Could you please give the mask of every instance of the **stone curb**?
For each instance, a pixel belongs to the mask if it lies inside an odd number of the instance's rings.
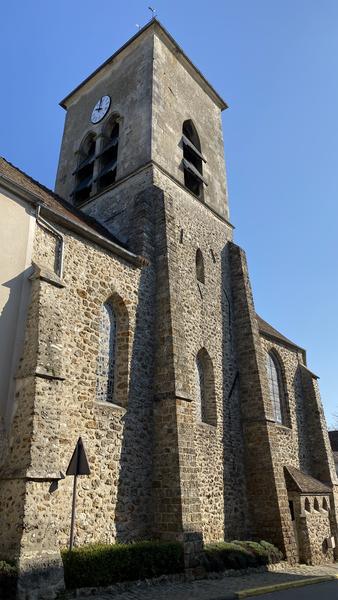
[[[308,578],[294,581],[287,582],[254,588],[242,590],[229,595],[223,596],[222,598],[214,599],[215,600],[228,600],[241,599],[249,597],[256,596],[283,590],[301,587],[304,587],[308,585],[313,585],[325,582],[338,580],[338,575],[333,575],[331,576],[320,576],[312,578]]]

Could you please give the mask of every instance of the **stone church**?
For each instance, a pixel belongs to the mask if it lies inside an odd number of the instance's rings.
[[[276,543],[288,560],[312,564],[334,560],[337,540],[338,482],[315,375],[306,367],[306,351],[256,315],[244,251],[233,242],[233,227],[229,216],[221,116],[227,105],[160,23],[154,18],[60,103],[67,112],[54,193],[3,159],[0,163],[1,258],[0,325],[1,512],[0,533],[0,559],[17,559],[22,572],[48,567],[50,572],[60,567],[60,549],[69,543],[73,478],[64,476],[78,438],[82,437],[91,473],[78,479],[75,545],[145,539],[182,540],[188,567],[193,566],[205,543],[218,540],[263,539]]]

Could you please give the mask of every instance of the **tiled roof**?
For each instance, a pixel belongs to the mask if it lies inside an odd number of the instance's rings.
[[[338,452],[338,430],[333,430],[328,432],[331,446],[333,451],[336,452]]]
[[[106,229],[106,228],[93,218],[85,214],[78,210],[69,203],[40,183],[32,178],[21,170],[13,165],[4,158],[0,156],[0,175],[35,195],[41,203],[42,206],[45,206],[74,223],[80,226],[85,230],[100,234],[100,235],[126,249],[126,246]]]
[[[289,466],[285,468],[284,466],[286,483],[288,491],[294,491],[305,494],[327,494],[331,492],[330,488],[321,482],[311,476],[304,473],[298,469],[294,467]]]
[[[259,330],[262,334],[273,338],[281,341],[288,345],[290,345],[298,349],[303,350],[303,348],[293,342],[286,337],[268,323],[264,320],[257,314],[256,315]]]

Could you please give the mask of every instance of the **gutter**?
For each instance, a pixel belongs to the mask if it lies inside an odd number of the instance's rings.
[[[29,203],[35,208],[39,207],[38,213],[40,220],[44,221],[44,226],[54,229],[44,218],[45,217],[64,227],[95,243],[139,268],[148,264],[148,260],[143,257],[135,254],[127,250],[93,230],[89,229],[84,225],[81,225],[44,204],[40,197],[35,193],[28,190],[23,186],[0,173],[0,184],[7,190],[17,195],[23,200]],[[62,236],[59,231],[54,230],[52,234]]]

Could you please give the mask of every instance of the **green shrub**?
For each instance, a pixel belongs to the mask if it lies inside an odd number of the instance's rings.
[[[101,544],[89,545],[73,549],[72,551],[66,550],[62,551],[66,586],[69,588],[106,586],[121,581],[144,579],[162,575],[182,572],[184,568],[184,557],[182,544],[174,542],[170,543],[144,541],[128,544],[121,544],[109,545]]]
[[[279,562],[283,560],[284,558],[283,553],[276,547],[272,544],[261,539],[260,544],[260,545],[267,550],[269,558],[269,564],[274,564]]]
[[[235,541],[231,542],[222,542],[211,544],[207,544],[205,548],[205,566],[208,571],[221,571],[227,569],[244,569],[250,567],[256,567],[273,563],[279,562],[283,557],[281,552],[271,544],[264,542],[242,541]]]
[[[12,563],[0,560],[0,576],[4,576],[3,575],[15,577],[17,574],[17,570],[16,566]]]
[[[10,600],[15,598],[16,594],[17,573],[17,569],[15,565],[4,561],[0,561],[0,598],[6,598],[6,600]]]

